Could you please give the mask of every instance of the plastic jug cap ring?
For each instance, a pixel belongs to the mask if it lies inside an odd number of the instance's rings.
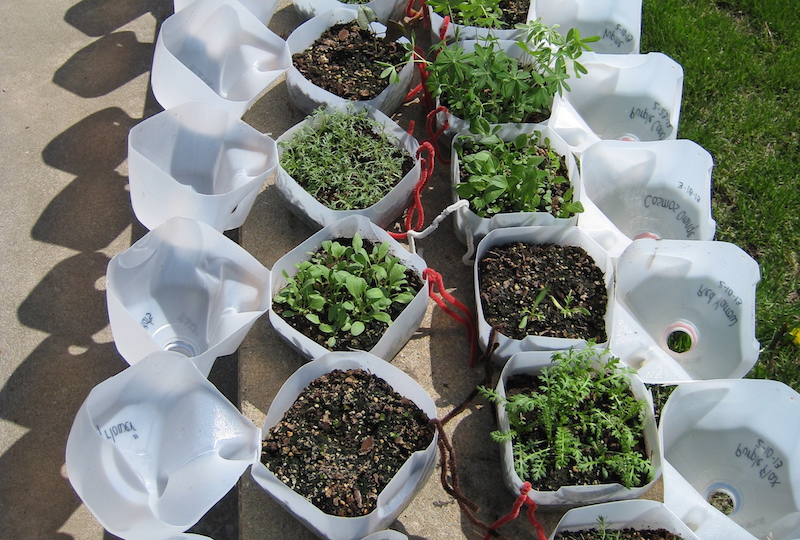
[[[698,335],[696,327],[693,324],[686,321],[679,321],[670,325],[665,329],[663,337],[666,346],[669,351],[678,354],[685,354],[692,350],[696,345],[698,341]]]

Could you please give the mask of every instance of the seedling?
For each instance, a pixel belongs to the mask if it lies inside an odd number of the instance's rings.
[[[547,212],[558,218],[568,218],[584,210],[582,203],[574,200],[574,191],[566,174],[565,159],[550,147],[549,138],[539,143],[541,135],[538,131],[530,134],[522,133],[507,142],[497,135],[497,128],[493,128],[490,134],[462,138],[455,144],[462,170],[461,178],[466,180],[455,185],[456,194],[470,203],[470,207],[478,216],[487,218],[500,213],[525,212]]]
[[[590,312],[585,308],[581,306],[572,306],[573,299],[573,291],[569,290],[563,301],[563,305],[553,296],[550,297],[552,302],[564,317],[571,318],[579,314],[586,315],[590,315]]]
[[[495,431],[490,435],[495,442],[512,442],[516,473],[522,478],[536,485],[548,485],[548,477],[558,471],[579,472],[598,482],[617,482],[628,488],[644,485],[653,478],[653,467],[645,452],[643,436],[646,401],[635,399],[630,389],[627,376],[633,370],[621,367],[620,360],[595,347],[592,341],[586,349],[557,352],[553,356],[555,366],[542,368],[534,389],[505,398],[491,388],[479,387],[480,393],[491,402],[506,409],[510,425],[508,432]]]
[[[387,326],[392,323],[392,318],[388,311],[393,304],[405,305],[412,301],[416,293],[406,278],[407,267],[399,263],[399,258],[390,254],[388,242],[377,244],[368,252],[360,235],[356,233],[353,237],[351,245],[329,240],[322,242],[320,250],[315,253],[309,253],[311,259],[296,264],[297,274],[290,277],[287,272],[282,272],[288,284],[273,298],[274,303],[282,305],[280,315],[285,319],[302,316],[318,328],[320,332],[329,336],[325,344],[331,349],[343,334],[348,333],[353,336],[360,336],[374,320]]]
[[[370,117],[366,109],[328,110],[320,108],[313,113],[312,120],[302,128],[291,138],[280,143],[281,152],[280,161],[281,167],[311,195],[333,210],[350,210],[367,208],[381,200],[404,176],[404,163],[411,158],[396,138],[386,132],[382,124]]]
[[[533,303],[525,313],[518,327],[518,328],[522,329],[526,328],[530,317],[540,321],[545,319],[546,316],[542,313],[538,311],[538,307],[544,299],[550,288],[549,286],[545,286],[539,293]]]

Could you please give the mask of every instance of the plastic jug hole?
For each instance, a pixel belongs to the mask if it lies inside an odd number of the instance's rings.
[[[685,322],[677,322],[667,327],[664,334],[665,346],[671,351],[678,354],[684,354],[693,349],[697,342],[697,332],[695,327],[689,323]]]
[[[620,141],[633,142],[639,142],[640,138],[632,134],[626,134],[628,133],[625,134],[620,136],[619,139]]]
[[[632,239],[636,240],[641,239],[649,239],[660,240],[661,238],[657,235],[653,233],[649,232],[643,232],[638,234]]]
[[[736,490],[730,486],[725,484],[715,484],[709,488],[706,498],[707,502],[725,515],[728,516],[735,514],[738,509],[739,502]]]
[[[188,357],[192,357],[197,356],[196,351],[194,345],[186,341],[182,340],[175,340],[168,343],[163,348],[168,351],[178,352]]]

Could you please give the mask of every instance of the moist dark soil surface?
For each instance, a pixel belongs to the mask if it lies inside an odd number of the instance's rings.
[[[623,483],[619,475],[611,471],[604,477],[599,474],[599,470],[580,471],[569,468],[548,468],[547,477],[532,483],[534,489],[541,491],[556,491],[564,486],[583,485],[594,485]],[[507,396],[511,396],[521,393],[529,394],[538,392],[541,385],[540,379],[531,375],[521,374],[510,377],[507,381]],[[583,403],[584,410],[595,409],[614,415],[617,404],[607,395],[600,393],[595,393]],[[621,447],[618,439],[611,433],[607,433],[599,446],[606,449],[610,452],[618,452]],[[534,441],[548,441],[547,433],[538,426],[524,436]],[[643,434],[631,449],[647,459],[647,453]],[[591,449],[586,440],[582,439],[583,444],[582,452],[586,455],[597,455],[595,451]],[[633,418],[628,424],[633,425]]]
[[[318,326],[301,316],[291,317],[286,317],[281,314],[289,307],[283,304],[273,304],[273,311],[299,332],[316,342],[332,351],[345,351],[353,349],[368,351],[374,347],[388,328],[389,324],[373,319],[365,323],[366,329],[359,335],[354,337],[351,333],[342,334],[333,346],[328,346],[326,342],[331,336],[321,331]],[[405,274],[408,283],[417,293],[424,285],[424,280],[411,268],[407,268]],[[401,304],[393,303],[387,311],[393,322],[408,304]],[[372,250],[373,244],[364,238],[363,242],[364,248],[368,251]],[[350,244],[352,239],[339,238],[334,240],[344,244]]]
[[[427,415],[412,402],[396,393],[384,380],[364,371],[356,369],[347,371],[335,370],[313,381],[300,395],[278,424],[270,430],[263,442],[261,460],[280,480],[328,514],[346,517],[366,515],[376,508],[378,495],[413,453],[428,447],[433,438]]]
[[[608,299],[603,273],[592,258],[580,247],[517,242],[491,248],[479,263],[479,287],[484,317],[489,324],[498,328],[501,333],[513,339],[523,339],[528,335],[607,341],[604,317]],[[523,318],[533,307],[542,290],[549,287],[532,314],[528,313],[527,324],[520,328]],[[576,311],[566,316],[555,303],[566,309],[584,308],[589,314]]]
[[[628,528],[613,531],[616,536],[610,537],[616,540],[683,540],[681,537],[663,529],[651,530],[638,530]],[[554,537],[554,540],[609,540],[609,532],[604,533],[597,530],[582,530],[584,531],[566,532],[561,532]]]
[[[342,98],[357,101],[375,99],[389,84],[389,80],[380,78],[380,74],[385,68],[377,63],[384,62],[396,66],[401,64],[406,51],[395,41],[385,40],[378,38],[368,30],[361,29],[356,22],[333,25],[327,30],[306,50],[293,55],[293,64],[310,82]]]
[[[503,14],[501,19],[504,24],[504,28],[512,28],[518,23],[525,23],[526,21],[530,5],[530,1],[516,0],[501,0],[498,5]],[[454,20],[455,23],[460,24],[464,24],[461,20]]]

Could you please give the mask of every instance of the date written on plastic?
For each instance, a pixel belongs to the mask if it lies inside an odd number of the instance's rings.
[[[728,320],[730,328],[738,323],[738,319],[735,306],[739,306],[743,303],[742,299],[734,294],[732,290],[723,280],[718,281],[718,290],[714,290],[706,285],[701,283],[697,292],[697,296],[706,299],[707,303],[712,306],[715,311],[721,311]],[[723,290],[720,293],[719,289]],[[720,296],[716,301],[717,296]]]
[[[765,444],[763,439],[758,438],[753,449],[739,443],[735,452],[736,457],[742,458],[749,461],[751,468],[758,468],[758,477],[770,483],[770,487],[774,487],[781,483],[777,471],[784,465],[784,460],[776,453],[772,447]]]

